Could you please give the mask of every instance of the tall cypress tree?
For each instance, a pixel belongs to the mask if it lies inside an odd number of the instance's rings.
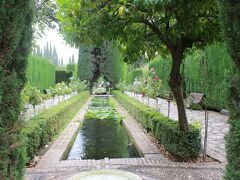
[[[72,59],[71,64],[75,64],[74,54],[73,56],[72,54]]]
[[[234,180],[240,179],[240,106],[240,48],[240,0],[220,0],[221,7],[222,13],[223,27],[224,33],[229,49],[230,54],[233,61],[235,65],[230,87],[230,105],[229,103],[230,115],[229,120],[230,128],[229,132],[226,137],[227,159],[228,163],[226,167],[225,179]]]
[[[110,83],[113,88],[120,80],[123,80],[122,77],[124,73],[124,70],[125,66],[121,56],[121,54],[114,43],[105,41],[103,44],[101,50],[103,54],[103,57],[100,66],[101,70],[100,68],[102,74],[107,81],[110,82]]]
[[[53,54],[52,45],[50,41],[50,48],[49,52],[50,50],[49,54],[50,52],[50,57],[49,58],[50,62],[54,63],[53,62]]]
[[[3,0],[0,3],[0,15],[1,13],[0,22],[0,179],[22,179],[24,171],[25,161],[26,157],[25,148],[22,135],[20,134],[23,122],[19,119],[21,100],[19,95],[23,87],[26,80],[25,73],[27,62],[27,57],[30,52],[32,35],[32,22],[34,10],[34,0],[17,0],[13,1]]]
[[[57,67],[58,65],[58,57],[56,49],[56,47],[54,45],[53,52],[53,62]]]
[[[46,45],[46,58],[49,59],[50,59],[50,53],[49,42],[47,40]]]
[[[78,76],[80,80],[85,80],[87,81],[89,86],[90,94],[92,94],[92,91],[94,83],[99,78],[101,74],[100,69],[101,54],[101,49],[96,47],[92,47],[84,45],[81,45],[79,48],[78,70]]]
[[[42,54],[41,50],[39,46],[37,46],[37,51],[36,55],[40,56],[41,58]]]

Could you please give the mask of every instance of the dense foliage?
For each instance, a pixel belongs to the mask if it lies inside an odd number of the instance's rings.
[[[13,1],[0,1],[0,12],[1,16],[0,21],[0,179],[22,179],[25,165],[25,149],[23,145],[23,138],[20,132],[22,126],[22,122],[19,118],[21,101],[20,93],[26,80],[25,75],[27,64],[27,57],[30,52],[32,35],[32,22],[34,11],[34,2],[31,0],[17,0]]]
[[[123,81],[126,77],[126,74],[127,66],[122,60],[122,55],[119,51],[116,46],[116,44],[108,42],[104,42],[103,47],[104,58],[101,64],[100,65],[100,69],[103,76],[111,85],[113,88],[119,81]]]
[[[68,83],[70,82],[70,78],[73,77],[73,74],[70,70],[70,72],[63,70],[56,70],[55,73],[55,83],[59,83],[63,82]]]
[[[156,51],[167,52],[171,55],[172,63],[169,84],[176,101],[178,110],[179,128],[184,132],[188,132],[188,123],[183,99],[182,80],[182,76],[180,70],[184,54],[187,48],[191,48],[195,44],[200,45],[218,38],[219,27],[218,18],[218,10],[215,1],[204,0],[200,1],[194,0],[192,1],[184,0],[180,3],[175,0],[152,1],[148,0],[139,0],[133,1],[129,0],[121,1],[77,1],[71,0],[67,1],[59,0],[57,2],[60,9],[58,13],[58,18],[61,22],[66,39],[73,44],[79,44],[79,42],[94,42],[97,44],[105,40],[117,40],[121,46],[125,61],[131,62],[135,61],[144,55],[148,57],[155,55]]]
[[[130,97],[129,96],[118,91],[114,91],[113,93],[117,99],[129,112],[134,118],[142,124],[144,128],[151,132],[154,137],[159,141],[170,154],[174,156],[178,159],[182,161],[188,160],[190,158],[198,158],[201,146],[200,127],[196,124],[190,126],[190,130],[188,133],[184,133],[180,132],[177,122],[170,119],[161,114],[157,111],[149,107]]]
[[[50,62],[56,66],[63,65],[62,58],[60,62],[59,58],[58,60],[58,56],[55,45],[54,44],[53,48],[51,42],[46,42],[45,46],[44,46],[43,50],[38,46],[33,50],[33,54],[35,55],[46,59]]]
[[[227,99],[226,95],[228,90],[228,82],[233,68],[227,51],[226,44],[216,43],[212,45],[208,45],[204,50],[192,50],[185,58],[183,62],[183,66],[182,71],[184,81],[183,86],[185,96],[187,96],[192,92],[196,92],[205,94],[207,99],[207,104],[209,108],[220,110],[227,107]],[[169,75],[171,67],[171,61],[168,57],[164,58],[157,56],[153,61],[149,63],[149,69],[154,68],[157,74],[163,83],[163,88],[159,92],[160,96],[164,97],[166,93],[170,91],[170,88],[168,83],[169,79]]]
[[[35,56],[30,56],[28,60],[28,64],[26,74],[28,82],[33,86],[37,87],[41,90],[49,88],[49,87],[54,86],[55,82],[55,66],[49,62],[47,61],[49,60],[33,55]]]
[[[233,64],[231,63],[229,55],[226,48],[225,44],[218,44],[220,43],[209,46],[207,46],[203,51],[199,50],[195,50],[192,54],[186,57],[184,61],[184,67],[183,71],[184,77],[184,83],[185,81],[184,87],[186,95],[188,95],[192,92],[199,92],[205,94],[207,99],[207,104],[210,108],[220,110],[227,107],[227,94],[228,90],[229,78],[232,72]]]
[[[104,42],[98,47],[89,46],[85,45],[82,44],[79,48],[78,72],[78,76],[81,80],[85,80],[89,83],[90,87],[92,87],[94,82],[96,82],[101,75],[105,78],[104,79],[110,83],[112,87],[115,87],[115,84],[119,82],[120,80],[124,80],[126,75],[126,64],[122,62],[122,59],[121,54],[118,49],[117,49],[115,44],[108,42]]]
[[[94,97],[92,100],[91,106],[88,109],[85,115],[85,118],[88,119],[105,120],[118,120],[120,118],[116,112],[115,108],[111,105],[110,100],[107,96],[107,98],[101,97]]]
[[[77,76],[77,71],[78,65],[74,63],[68,63],[66,68],[68,72],[72,72],[74,78],[78,77]]]
[[[76,114],[89,97],[89,95],[87,92],[83,92],[78,95],[73,97],[66,101],[49,109],[42,112],[36,116],[34,117],[29,121],[27,121],[22,131],[27,141],[27,154],[30,161],[38,151],[54,138],[60,131],[62,129],[67,125],[69,121],[71,121]]]
[[[143,76],[142,75],[142,70],[138,69],[130,71],[127,73],[126,82],[128,84],[132,84],[136,78]]]
[[[229,180],[236,179],[240,179],[240,153],[239,149],[240,145],[240,110],[239,106],[240,100],[240,20],[239,22],[240,16],[240,1],[236,0],[219,0],[220,2],[222,14],[222,21],[224,33],[227,42],[229,53],[233,61],[234,65],[233,71],[231,77],[230,89],[229,98],[230,115],[229,120],[230,128],[229,132],[226,137],[226,141],[227,157],[228,163],[226,167],[225,179]]]

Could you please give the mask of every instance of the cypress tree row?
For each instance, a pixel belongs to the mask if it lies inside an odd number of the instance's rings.
[[[229,105],[230,109],[230,115],[229,119],[230,129],[226,139],[227,159],[228,163],[226,167],[225,179],[234,180],[240,179],[240,107],[239,109],[240,101],[240,0],[220,0],[222,14],[223,26],[224,33],[229,49],[230,54],[233,61],[234,62],[233,75],[231,76],[230,97]]]
[[[0,15],[1,13],[0,22],[0,179],[22,179],[24,170],[26,156],[23,138],[20,132],[23,123],[19,118],[21,102],[20,97],[20,93],[26,80],[25,73],[27,62],[27,57],[30,52],[32,35],[32,21],[34,10],[34,0],[2,0],[0,3]]]
[[[78,70],[78,76],[80,80],[86,80],[89,84],[90,95],[91,93],[92,95],[92,91],[94,83],[99,77],[100,75],[100,65],[99,67],[101,57],[101,53],[100,48],[96,48],[88,46],[82,45],[79,48]]]
[[[89,83],[90,92],[93,85],[93,83],[97,81],[98,78],[102,75],[111,85],[113,88],[120,80],[124,80],[126,75],[126,68],[127,68],[126,64],[122,61],[121,54],[116,47],[113,42],[105,42],[98,47],[89,47],[82,45],[79,49],[78,71],[78,76],[80,80],[87,80]],[[68,62],[74,62],[73,59]]]
[[[102,73],[104,77],[112,86],[114,88],[116,84],[120,81],[121,81],[125,80],[127,66],[126,65],[123,61],[121,55],[121,54],[117,48],[114,43],[110,42],[104,42],[102,47],[101,50],[103,54],[103,57],[100,66],[101,73]]]

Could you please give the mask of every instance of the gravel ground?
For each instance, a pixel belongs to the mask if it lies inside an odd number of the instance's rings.
[[[76,95],[74,92],[73,94],[62,96],[57,97],[53,98],[50,98],[46,100],[42,103],[36,106],[35,109],[35,115],[39,114],[41,112],[44,110],[48,109],[68,99]],[[31,104],[27,104],[24,109],[25,110],[21,113],[21,117],[25,120],[28,120],[34,116],[34,112],[33,107]]]

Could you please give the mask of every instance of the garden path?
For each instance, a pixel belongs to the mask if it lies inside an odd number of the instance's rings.
[[[74,94],[64,95],[66,96],[62,95],[54,98],[52,97],[48,99],[47,99],[40,104],[38,105],[36,105],[35,110],[35,115],[36,115],[44,110],[45,110],[57,105],[58,104],[72,97],[77,94],[72,93]],[[27,120],[33,117],[34,115],[33,106],[31,104],[27,104],[25,107],[25,111],[24,112],[23,111],[21,115],[24,120]]]
[[[151,141],[148,140],[143,130],[137,123],[120,103],[117,103],[117,110],[124,118],[124,123],[130,132],[134,132],[134,136],[135,140],[139,138],[140,147],[144,152],[146,150],[145,157],[137,158],[107,158],[99,160],[92,159],[90,160],[61,160],[60,158],[70,142],[73,135],[78,129],[79,124],[83,121],[84,115],[90,100],[82,107],[82,108],[76,116],[58,138],[51,146],[47,153],[41,158],[39,164],[34,168],[28,168],[24,178],[27,180],[43,180],[48,179],[63,180],[71,178],[72,176],[84,171],[96,169],[119,169],[137,174],[141,178],[147,180],[159,180],[157,179],[167,180],[171,179],[178,180],[186,179],[187,180],[196,180],[200,179],[207,180],[218,180],[222,179],[224,168],[222,164],[216,162],[196,163],[180,163],[167,161],[163,156],[159,156]]]
[[[228,132],[229,128],[229,126],[227,122],[228,118],[228,116],[222,114],[214,111],[208,111],[209,115],[208,135],[207,146],[207,154],[212,157],[218,160],[222,163],[226,163],[226,159],[225,142],[224,137],[227,132]],[[205,112],[203,111],[186,109],[186,111],[189,122],[199,121],[201,124],[202,144],[203,142],[205,130]],[[158,98],[158,100],[160,112],[166,116],[168,115],[168,102],[166,99]],[[171,102],[170,105],[170,118],[174,120],[178,120],[178,114],[177,107],[175,103]],[[148,102],[147,97],[143,98],[140,94],[136,95],[133,95],[133,93],[128,92],[124,92],[127,94],[132,97],[133,97],[138,100],[145,103],[147,106]],[[150,98],[149,103],[150,106],[155,108],[156,106],[156,100]]]

